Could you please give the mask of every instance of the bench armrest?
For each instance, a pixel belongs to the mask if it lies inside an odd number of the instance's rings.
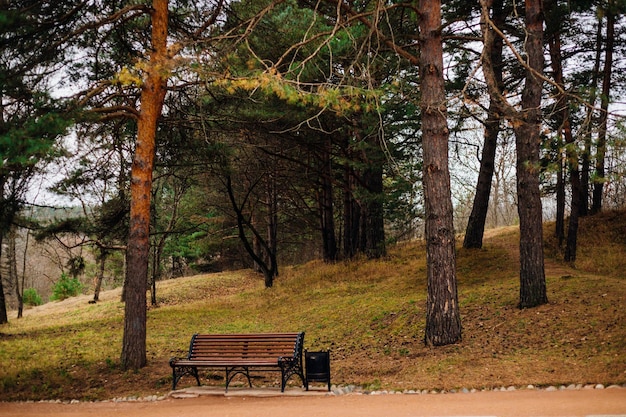
[[[175,357],[171,357],[169,360],[169,362],[170,366],[174,367],[174,362],[181,360],[183,360],[187,358]]]

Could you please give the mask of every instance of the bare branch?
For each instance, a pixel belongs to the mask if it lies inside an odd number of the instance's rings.
[[[116,117],[125,117],[132,118],[138,121],[139,115],[139,111],[135,108],[128,106],[118,105],[116,106],[104,107],[91,109],[90,112],[95,113],[101,114],[105,114],[106,119],[110,119]]]

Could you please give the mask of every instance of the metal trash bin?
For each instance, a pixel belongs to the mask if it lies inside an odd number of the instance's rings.
[[[306,390],[308,390],[308,385],[310,381],[317,382],[326,382],[328,385],[328,391],[331,391],[330,367],[330,351],[315,351],[313,352],[305,351],[306,386]]]

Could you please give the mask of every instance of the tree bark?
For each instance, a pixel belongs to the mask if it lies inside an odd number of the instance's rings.
[[[482,248],[485,225],[488,212],[497,146],[497,141],[501,126],[502,114],[498,100],[491,96],[485,128],[484,141],[481,157],[480,169],[471,213],[467,224],[463,247],[468,249],[473,248]],[[487,52],[490,56],[497,88],[500,93],[504,91],[503,76],[503,41],[501,37],[495,38]],[[492,20],[496,26],[502,27],[506,19],[502,0],[495,0],[492,7],[493,13]]]
[[[349,165],[344,165],[344,172],[343,210],[343,252],[345,258],[349,259],[355,256],[359,249],[360,231],[360,222],[361,212],[359,204],[354,197],[354,193],[356,180],[353,170]]]
[[[522,110],[521,117],[513,122],[516,139],[517,157],[516,169],[517,176],[518,210],[520,221],[520,308],[534,307],[548,302],[546,289],[544,265],[542,218],[542,206],[540,193],[539,174],[540,167],[539,160],[540,142],[542,78],[544,62],[543,49],[543,13],[541,0],[525,0],[527,34],[525,48],[528,62],[522,99]]]
[[[3,284],[2,268],[0,266],[0,324],[8,323],[8,318],[6,306],[6,302]],[[0,226],[0,261],[2,258],[2,250],[4,234]]]
[[[572,132],[568,100],[565,93],[559,91],[558,96],[556,113],[560,127],[559,128],[565,140],[566,167],[569,174],[571,191],[570,213],[566,238],[566,245],[565,249],[564,260],[568,262],[574,262],[576,258],[577,244],[578,221],[580,213],[580,179],[578,155],[577,149]],[[560,33],[555,33],[549,43],[550,54],[551,58],[551,65],[555,81],[563,92],[565,88],[563,72]],[[557,237],[561,238],[557,230]]]
[[[578,157],[576,151],[568,152],[568,164],[570,173],[571,197],[571,201],[570,205],[571,209],[566,240],[566,245],[564,259],[567,262],[575,262],[577,254],[577,237],[579,222],[580,208],[579,210],[580,200],[580,177],[578,169]],[[570,130],[570,137],[571,133],[571,127]]]
[[[425,230],[427,246],[427,272],[428,286],[425,340],[426,345],[440,346],[455,343],[461,340],[461,325],[457,292],[455,240],[448,160],[448,143],[447,112],[443,72],[443,56],[441,32],[441,0],[419,0],[420,56],[419,64],[421,93],[420,104],[422,121],[423,171],[423,181],[425,200],[426,223]]]
[[[604,187],[606,143],[609,99],[610,93],[613,62],[613,53],[615,41],[615,14],[613,10],[613,2],[610,0],[607,9],[607,23],[606,46],[603,75],[601,102],[601,111],[599,121],[598,136],[595,161],[596,160],[595,178],[592,195],[592,203],[591,214],[599,213],[602,209],[602,200]]]
[[[386,254],[383,205],[383,164],[384,156],[382,152],[382,148],[381,139],[379,133],[371,136],[366,140],[370,143],[367,149],[367,153],[364,157],[366,162],[366,167],[363,174],[363,184],[366,196],[364,217],[362,234],[364,238],[364,252],[368,258],[373,259],[382,257]]]
[[[101,289],[105,271],[105,265],[106,261],[107,253],[104,249],[100,249],[99,254],[97,258],[99,267],[98,268],[95,285],[93,301],[94,303],[99,301],[99,297]]]
[[[23,307],[23,298],[25,286],[26,274],[26,270],[28,255],[27,256],[28,251],[31,231],[27,229],[24,247],[22,256],[22,260],[21,277],[20,284],[17,285],[21,288],[21,294],[20,303],[22,309]],[[19,316],[21,317],[21,313]]]
[[[13,224],[8,231],[8,244],[7,263],[9,274],[9,281],[13,282],[15,286],[15,293],[18,304],[17,318],[23,318],[23,289],[20,285],[20,281],[17,269],[17,252],[16,248],[17,232],[17,227]]]
[[[591,93],[588,101],[587,112],[584,124],[583,134],[584,138],[584,149],[581,157],[582,161],[581,165],[580,182],[579,215],[583,217],[589,215],[589,197],[592,138],[596,100],[596,92],[599,78],[601,54],[602,50],[602,37],[603,17],[599,15],[595,46],[596,50],[590,85],[588,87]]]
[[[558,167],[556,174],[557,175],[556,188],[556,216],[555,235],[558,241],[559,248],[562,246],[565,235],[565,178],[566,172],[565,167],[567,160],[564,156],[566,149],[563,138],[565,129],[565,124],[569,122],[569,113],[567,108],[568,104],[567,97],[561,92],[565,89],[562,67],[562,60],[560,36],[559,29],[556,29],[553,34],[549,36],[548,45],[549,53],[551,58],[550,63],[553,75],[554,81],[559,87],[561,91],[556,91],[556,101],[553,113],[555,121],[558,123],[555,154]],[[551,2],[547,2],[549,8],[554,8],[556,4]],[[551,9],[546,11],[550,13]]]
[[[325,262],[333,262],[337,260],[337,244],[335,232],[333,192],[333,187],[332,158],[331,160],[332,142],[330,135],[328,138],[324,138],[324,143],[321,155],[321,173],[320,177],[321,181],[318,199],[320,214],[320,225],[323,243],[323,258]]]
[[[267,274],[265,276],[265,287],[268,288],[272,287],[274,278],[278,275],[277,253],[278,249],[278,197],[275,171],[272,171],[267,179],[266,189],[267,201],[267,242],[268,260],[273,266],[271,275]]]
[[[556,150],[556,161],[558,164],[556,172],[556,209],[555,232],[559,247],[561,247],[565,236],[564,226],[565,222],[565,180],[564,176],[566,175],[564,167],[565,162],[564,160],[562,148],[563,148],[562,128],[559,128],[557,134],[557,143],[555,144]]]
[[[168,0],[154,0],[152,6],[152,49],[141,93],[141,108],[139,113],[137,142],[131,172],[131,199],[126,281],[124,330],[121,363],[123,369],[138,369],[146,366],[146,327],[147,305],[146,298],[149,255],[149,240],[152,176],[154,164],[157,122],[161,114],[166,88],[167,75],[163,73],[167,57],[168,5]]]

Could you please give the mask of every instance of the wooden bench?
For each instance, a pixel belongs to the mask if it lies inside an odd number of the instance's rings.
[[[287,381],[294,375],[298,375],[306,387],[307,383],[304,374],[302,357],[304,338],[304,332],[298,333],[240,334],[194,334],[191,339],[188,355],[184,358],[173,358],[169,361],[173,374],[172,390],[176,390],[177,382],[185,375],[195,376],[199,387],[200,383],[198,368],[211,368],[224,369],[226,374],[226,393],[230,383],[235,376],[240,374],[246,377],[251,388],[252,386],[249,373],[250,367],[260,371],[281,371],[281,392],[284,392]]]

